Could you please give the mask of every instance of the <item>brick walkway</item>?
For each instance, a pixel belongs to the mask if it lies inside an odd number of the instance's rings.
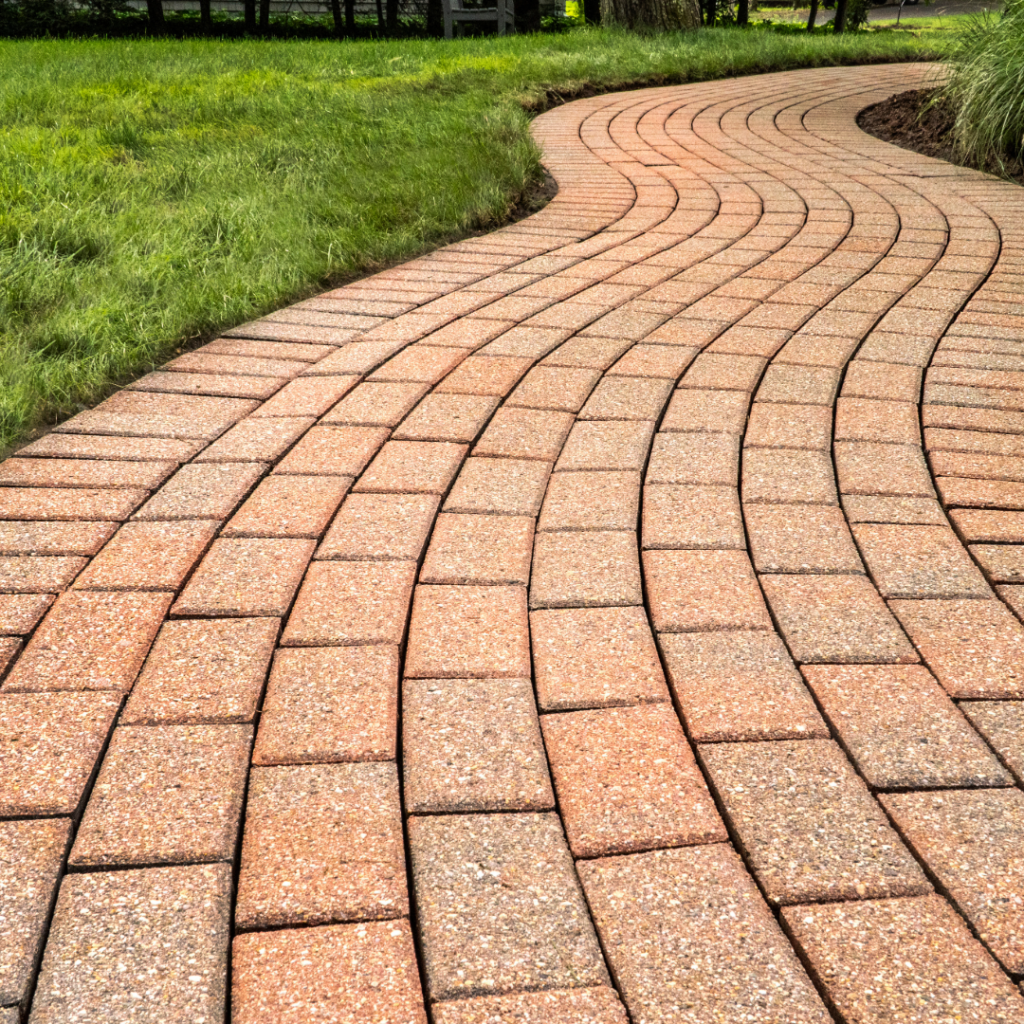
[[[424,1024],[742,1024],[1024,1022],[1024,547],[1024,193],[1019,187],[887,146],[855,128],[858,109],[927,80],[928,66],[806,71],[608,96],[568,104],[537,119],[535,133],[562,191],[540,215],[247,324],[68,421],[0,468],[0,930],[0,1024]]]

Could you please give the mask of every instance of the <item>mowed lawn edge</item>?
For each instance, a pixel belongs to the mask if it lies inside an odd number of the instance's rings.
[[[553,95],[710,79],[803,67],[930,59],[942,48],[942,38],[931,34],[861,33],[845,36],[720,29],[654,37],[588,29],[561,34],[456,41],[322,42],[88,40],[0,41],[0,453],[8,451],[32,431],[74,413],[180,351],[219,332],[328,287],[500,223],[541,175],[539,154],[529,135],[529,116]]]

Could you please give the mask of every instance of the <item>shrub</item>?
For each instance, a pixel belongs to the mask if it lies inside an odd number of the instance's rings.
[[[1008,163],[1020,162],[1024,154],[1024,0],[1008,0],[1002,16],[985,15],[979,18],[951,51],[948,61],[949,76],[947,85],[939,94],[949,102],[956,115],[953,129],[954,151],[957,158],[975,166],[1006,170]]]

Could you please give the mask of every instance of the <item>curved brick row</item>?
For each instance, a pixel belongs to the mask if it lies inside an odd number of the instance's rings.
[[[767,1021],[1024,1021],[1024,891],[1019,852],[1024,834],[1024,537],[1021,517],[1024,351],[1024,204],[1019,187],[884,145],[855,128],[860,108],[928,80],[930,67],[908,66],[799,72],[593,98],[542,115],[534,129],[560,194],[541,214],[247,324],[74,418],[0,465],[0,1021],[111,1020],[445,1024]]]

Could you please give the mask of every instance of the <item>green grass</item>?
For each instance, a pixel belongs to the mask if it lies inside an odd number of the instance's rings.
[[[961,35],[967,32],[976,15],[960,14],[937,16],[918,16],[908,13],[921,9],[906,7],[898,23],[895,9],[891,18],[871,20],[869,31],[876,33],[894,29],[904,32],[931,37]],[[750,16],[752,21],[787,25],[797,25],[805,27],[811,10],[807,6],[798,8],[764,7],[752,12]],[[832,15],[834,11],[819,9],[819,17]],[[1002,5],[1002,0],[993,0],[991,9],[996,10]],[[818,30],[824,29],[824,25],[819,23]]]
[[[33,428],[86,406],[186,345],[344,279],[405,258],[472,229],[498,223],[540,172],[523,102],[537,104],[549,89],[570,93],[586,83],[612,87],[628,83],[695,80],[813,65],[914,59],[933,51],[933,37],[862,33],[835,38],[785,32],[720,30],[650,37],[578,29],[562,35],[395,43],[104,41],[0,42],[0,379],[0,449],[6,449]]]
[[[906,7],[898,25],[895,14],[891,19],[871,21],[871,28],[878,30],[887,28],[893,29],[898,27],[901,32],[906,31],[934,33],[961,36],[970,30],[971,25],[978,16],[971,14],[961,14],[941,16],[908,16]],[[993,12],[1001,5],[995,1],[992,5]]]
[[[954,150],[958,159],[973,166],[1005,170],[1009,164],[1024,162],[1024,0],[1008,0],[1003,14],[976,19],[954,47],[950,56],[948,85],[938,94],[948,102],[956,117],[953,128]]]

